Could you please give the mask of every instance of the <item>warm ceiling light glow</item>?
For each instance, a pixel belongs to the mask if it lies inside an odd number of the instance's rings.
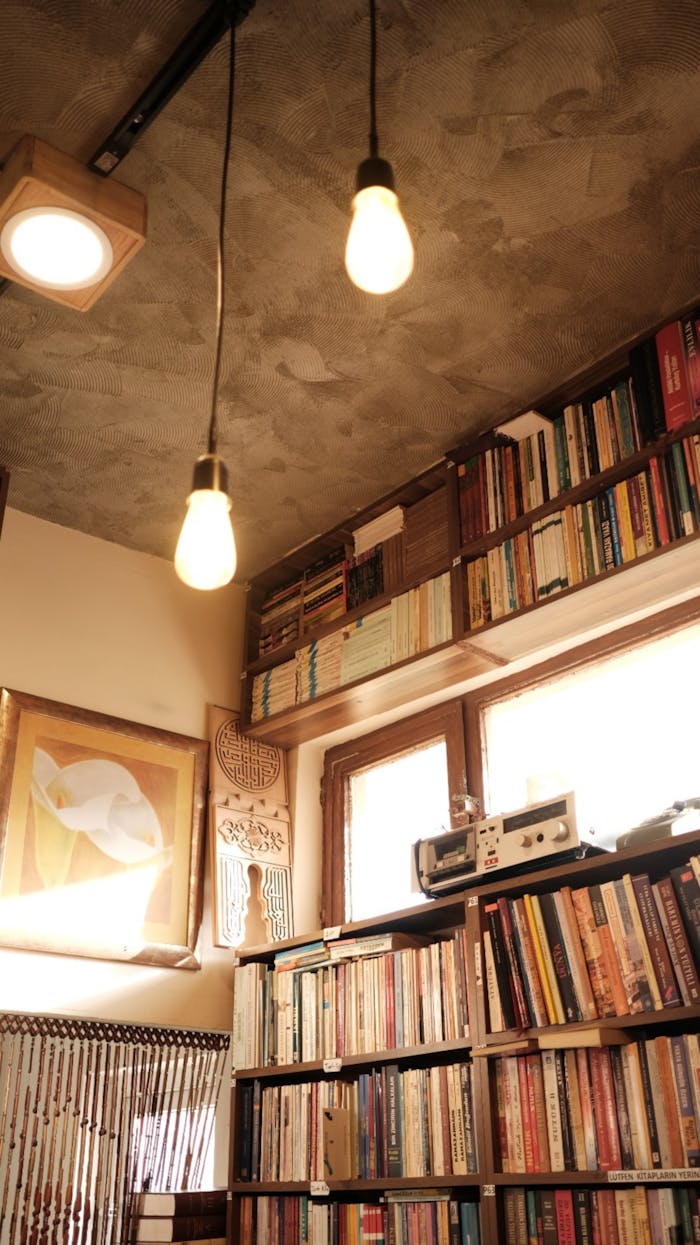
[[[224,586],[232,579],[236,569],[237,559],[234,536],[230,517],[231,501],[227,493],[227,474],[225,466],[217,455],[202,455],[195,466],[193,488],[187,500],[187,510],[176,548],[175,569],[179,578],[190,587],[202,590],[211,590]]]
[[[96,223],[74,211],[55,207],[38,206],[19,212],[8,220],[0,234],[0,248],[5,258],[15,272],[43,287],[54,289],[82,289],[95,284],[109,271],[113,260],[113,250],[107,235]]]
[[[353,200],[353,219],[347,241],[345,256],[346,269],[354,284],[369,293],[384,294],[398,289],[412,273],[414,254],[409,233],[401,213],[396,193],[382,185],[373,185],[360,190]]]
[[[0,276],[37,292],[54,301],[79,311],[89,310],[144,244],[146,224],[146,202],[142,194],[108,177],[101,176],[76,159],[33,136],[25,135],[10,153],[0,171]]]

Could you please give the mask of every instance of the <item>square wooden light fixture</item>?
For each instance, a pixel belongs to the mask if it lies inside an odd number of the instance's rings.
[[[10,154],[0,175],[0,275],[81,312],[90,308],[145,242],[146,200],[139,192],[94,173],[75,159],[30,135],[23,137]]]

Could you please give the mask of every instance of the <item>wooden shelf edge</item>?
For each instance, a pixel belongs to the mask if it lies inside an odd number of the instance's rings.
[[[478,1187],[484,1177],[476,1172],[443,1176],[431,1176],[360,1178],[345,1180],[329,1180],[325,1182],[331,1195],[338,1193],[359,1191],[380,1192],[387,1190],[406,1191],[413,1189],[420,1190],[422,1194],[431,1189],[447,1190],[459,1187]],[[233,1196],[254,1195],[264,1196],[285,1193],[292,1193],[300,1196],[309,1195],[311,1181],[297,1182],[290,1181],[270,1182],[234,1181],[232,1188]]]
[[[338,1056],[341,1063],[340,1071],[368,1066],[421,1061],[427,1057],[439,1063],[451,1055],[468,1055],[471,1051],[471,1041],[467,1037],[389,1049]],[[323,1059],[282,1065],[265,1065],[254,1068],[236,1069],[236,1081],[291,1079],[306,1076],[314,1078],[325,1075]],[[338,1071],[326,1075],[339,1075]]]
[[[616,625],[638,612],[652,612],[700,595],[700,584],[698,544],[700,540],[700,531],[601,575],[546,598],[535,604],[465,633],[462,643],[473,651],[506,663],[535,654],[550,645],[575,640],[591,629]]]
[[[493,670],[501,661],[480,650],[465,649],[451,641],[446,644],[384,670],[376,672],[365,680],[348,684],[309,701],[293,706],[267,718],[242,723],[242,728],[248,736],[284,747],[293,747],[343,727],[363,723],[368,717],[403,705],[408,701],[449,687],[460,681]]]

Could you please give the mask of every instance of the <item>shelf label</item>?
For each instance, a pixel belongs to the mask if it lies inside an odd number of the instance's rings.
[[[322,937],[324,942],[337,940],[340,936],[342,925],[337,925],[335,926],[324,928]]]
[[[486,1184],[482,1186],[482,1198],[491,1198],[495,1197],[495,1184]]]
[[[334,1057],[332,1058],[325,1058],[323,1061],[323,1070],[325,1074],[341,1072],[342,1064],[342,1057]]]
[[[459,567],[461,563],[461,556],[457,554],[452,560],[452,564],[451,564],[453,568]]]
[[[677,1181],[698,1181],[698,1168],[681,1168],[679,1169],[643,1169],[607,1171],[606,1176],[608,1183],[663,1183]]]
[[[330,1190],[328,1185],[325,1181],[322,1180],[318,1181],[311,1181],[310,1186],[310,1197],[325,1197],[329,1196]]]
[[[472,908],[478,905],[479,899],[479,895],[470,895],[467,900],[467,907]]]

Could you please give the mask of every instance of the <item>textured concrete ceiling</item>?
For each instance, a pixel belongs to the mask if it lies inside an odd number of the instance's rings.
[[[353,288],[342,262],[356,164],[366,155],[368,28],[366,0],[259,0],[238,33],[238,62],[227,252],[230,274],[220,411],[220,447],[230,470],[242,579],[417,473],[466,436],[522,409],[573,373],[700,294],[700,6],[689,0],[379,0],[379,125],[381,153],[391,160],[417,254],[414,276],[402,290],[381,300]],[[10,506],[164,558],[172,555],[195,458],[204,448],[213,367],[217,209],[225,104],[227,40],[222,41],[155,121],[115,174],[148,198],[148,244],[90,312],[80,315],[13,285],[0,301],[0,461],[11,470]],[[0,155],[27,131],[87,160],[208,5],[202,0],[5,0],[0,9]]]

